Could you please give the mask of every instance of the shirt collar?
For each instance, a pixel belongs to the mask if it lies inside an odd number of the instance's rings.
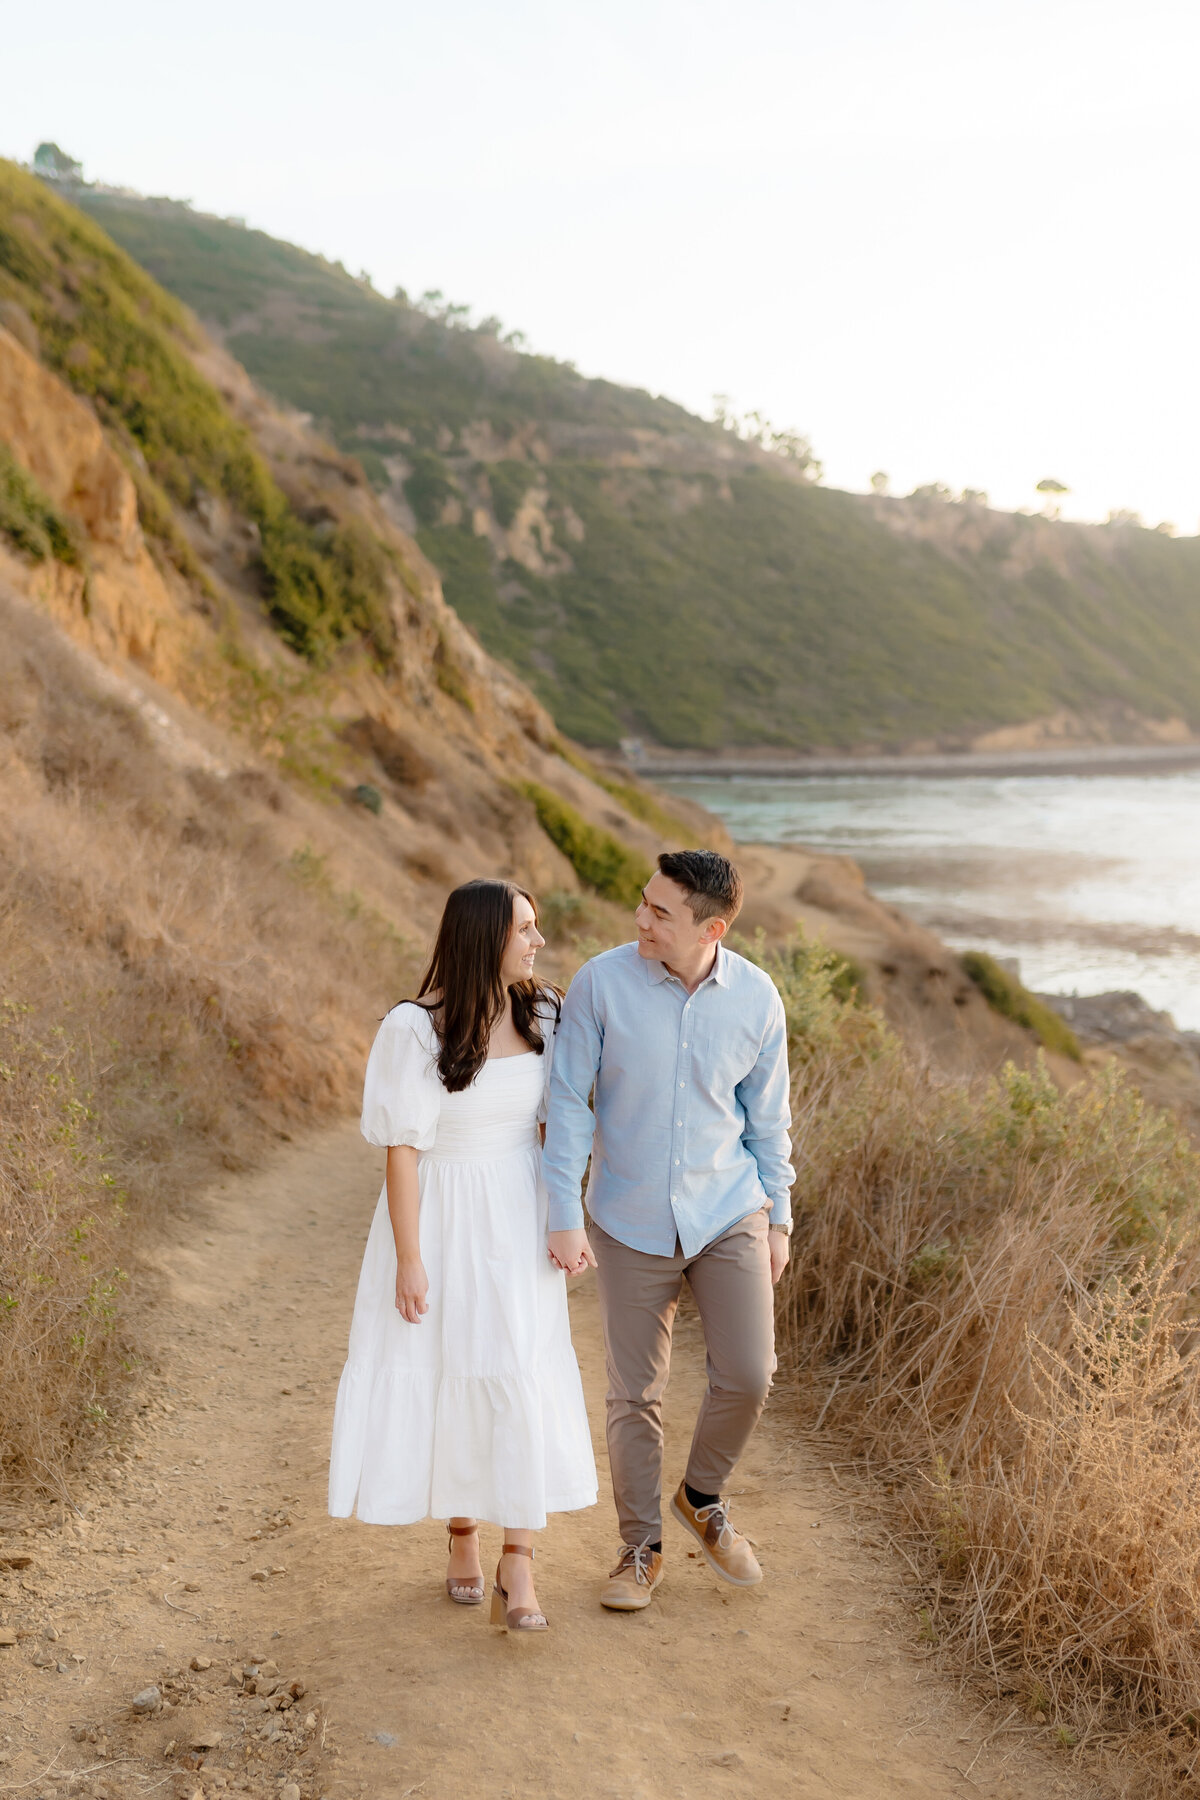
[[[711,974],[699,986],[705,986],[709,980],[714,981],[719,985],[727,987],[729,983],[728,961],[729,953],[722,944],[718,944]],[[645,963],[647,978],[652,984],[660,984],[669,978],[670,973],[663,962],[638,958]]]

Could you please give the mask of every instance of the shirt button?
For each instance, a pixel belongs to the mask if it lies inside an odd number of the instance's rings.
[[[684,1088],[686,1084],[682,1080],[679,1084],[680,1089]]]
[[[688,1047],[687,1043],[688,1042],[684,1041],[681,1047],[685,1049]]]
[[[675,1166],[679,1166],[680,1162],[680,1158],[675,1159]]]
[[[681,1118],[676,1120],[677,1127],[681,1127],[683,1122]]]

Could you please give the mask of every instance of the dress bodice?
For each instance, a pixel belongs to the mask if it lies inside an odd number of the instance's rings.
[[[545,1068],[543,1056],[533,1052],[486,1061],[471,1086],[457,1092],[442,1094],[434,1142],[426,1154],[437,1160],[483,1162],[529,1148],[537,1142],[537,1117],[543,1094]]]
[[[410,1146],[437,1160],[476,1163],[530,1149],[538,1143],[536,1128],[539,1117],[544,1118],[545,1090],[553,1055],[555,1021],[548,1007],[541,1020],[545,1049],[486,1060],[471,1085],[455,1093],[446,1092],[437,1070],[438,1040],[428,1011],[407,1001],[394,1008],[382,1022],[369,1058],[364,1089],[362,1131],[368,1142],[381,1147]]]

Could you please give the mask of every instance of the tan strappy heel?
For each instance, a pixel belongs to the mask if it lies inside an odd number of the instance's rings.
[[[500,1566],[498,1562],[492,1597],[490,1622],[512,1632],[541,1632],[549,1629],[549,1623],[544,1614],[534,1609],[507,1609],[507,1594],[501,1582]],[[502,1554],[516,1554],[534,1558],[535,1553],[532,1548],[505,1542],[502,1546]]]
[[[448,1597],[456,1604],[467,1606],[477,1606],[483,1603],[485,1592],[484,1576],[476,1578],[447,1578],[445,1584]],[[447,1530],[449,1543],[452,1549],[453,1537],[475,1535],[479,1526],[469,1527],[447,1525]]]

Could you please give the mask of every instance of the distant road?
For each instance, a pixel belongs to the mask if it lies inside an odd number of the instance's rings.
[[[629,762],[637,773],[653,781],[685,776],[805,779],[844,776],[920,776],[949,777],[1022,775],[1033,776],[1151,772],[1168,773],[1200,768],[1200,742],[1172,745],[1105,745],[984,753],[974,752],[834,757],[797,754],[691,753],[644,754]]]

